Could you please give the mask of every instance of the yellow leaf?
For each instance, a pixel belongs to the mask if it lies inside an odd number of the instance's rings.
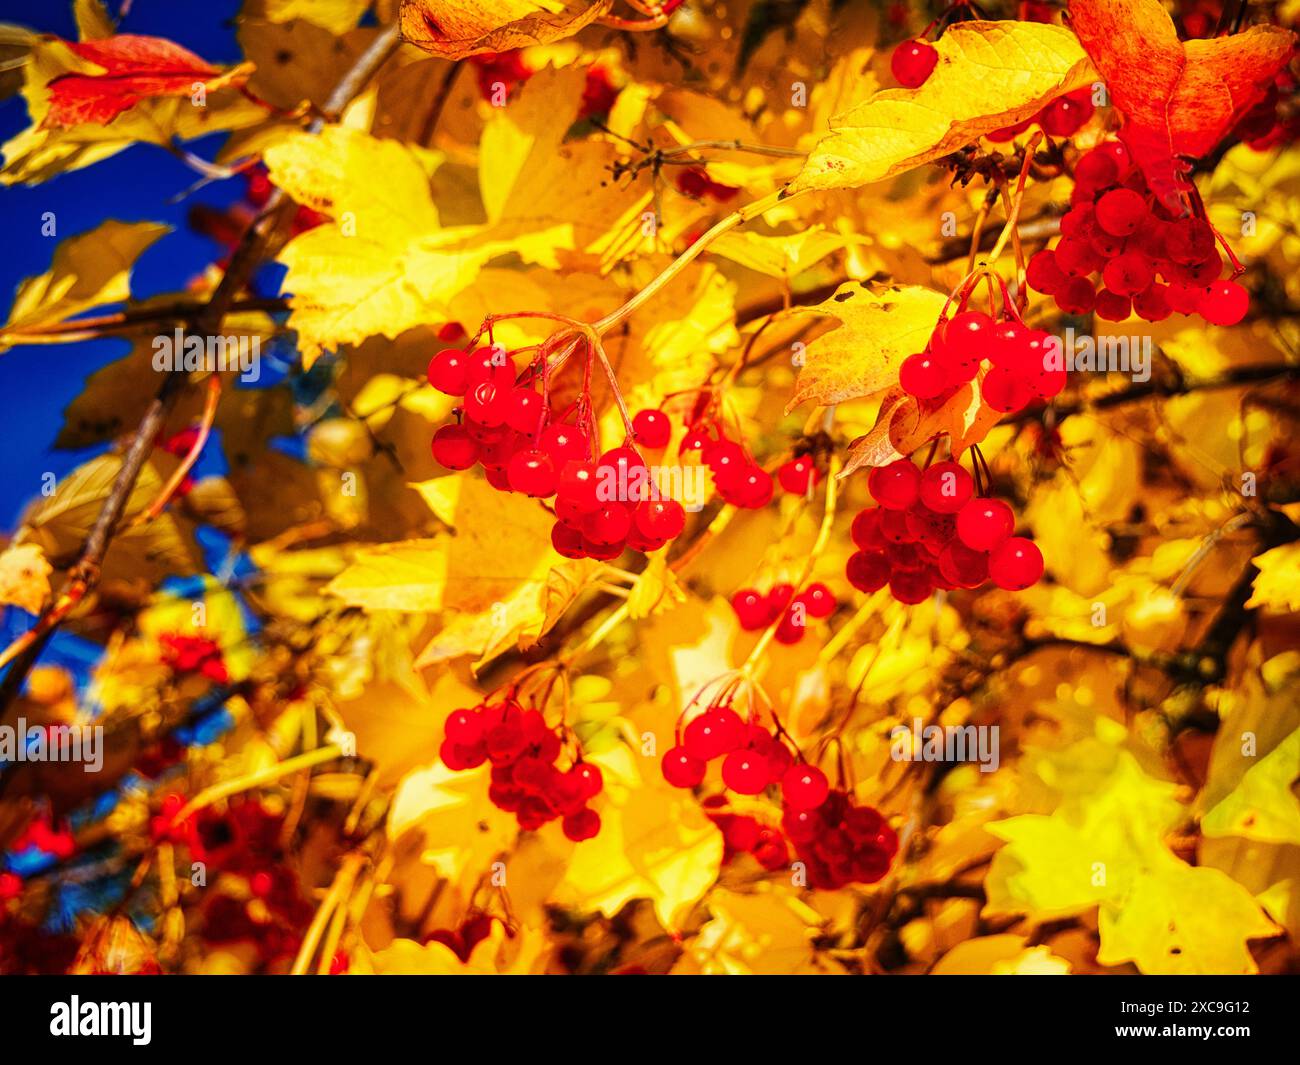
[[[1300,612],[1300,542],[1294,542],[1273,549],[1253,558],[1252,562],[1261,572],[1254,578],[1252,595],[1246,607],[1260,607],[1277,612]]]
[[[686,961],[690,971],[705,975],[808,975],[831,970],[842,971],[834,962],[820,962],[813,948],[813,939],[822,923],[817,913],[797,899],[773,892],[748,896],[719,888],[710,894],[707,903],[711,918],[691,940]],[[682,972],[686,966],[679,965],[675,971]]]
[[[572,35],[610,10],[613,0],[451,0],[402,0],[400,19],[403,38],[431,54],[453,59],[462,59],[472,55],[544,44]]]
[[[337,34],[342,34],[354,28],[362,15],[370,5],[370,0],[263,0],[262,6],[266,18],[274,22],[286,22],[299,18]],[[246,17],[253,12],[246,11],[242,17]]]
[[[499,921],[494,921],[490,934],[475,945],[464,964],[449,947],[438,941],[421,944],[409,939],[398,938],[381,950],[370,952],[363,965],[377,975],[525,975],[545,972],[545,958],[551,947],[545,935],[525,926],[508,936]]]
[[[603,821],[599,835],[576,846],[564,881],[557,890],[557,900],[613,916],[629,899],[650,898],[661,923],[671,930],[679,927],[693,907],[717,879],[723,847],[721,834],[703,813],[695,797],[666,785],[654,764],[643,776],[647,777],[617,798],[612,793],[598,811]]]
[[[1246,771],[1235,789],[1201,819],[1202,832],[1208,836],[1237,836],[1268,843],[1300,844],[1300,802],[1293,789],[1300,772],[1300,729],[1299,728]]]
[[[764,235],[747,231],[725,233],[710,246],[709,251],[773,278],[790,278],[806,270],[832,253],[845,247],[852,239],[844,235],[827,232],[824,226],[814,225],[800,232],[775,236]]]
[[[1029,948],[1025,937],[1012,934],[1003,934],[974,938],[961,943],[948,952],[930,971],[930,975],[1067,975],[1070,971],[1070,963],[1052,954],[1049,948],[1042,946]]]
[[[1093,82],[1098,76],[1073,33],[1064,27],[1040,23],[972,21],[951,26],[937,41],[938,65],[919,89],[886,89],[832,121],[831,132],[816,147],[791,189],[795,191],[849,188],[880,180],[951,153],[990,132],[1031,117],[1049,100]]]
[[[14,605],[32,614],[39,614],[42,604],[50,593],[49,576],[52,568],[38,545],[33,544],[11,545],[0,554],[0,604]]]
[[[266,151],[265,159],[273,181],[299,202],[330,216],[334,220],[299,235],[282,249],[279,258],[288,271],[282,287],[292,294],[290,325],[297,330],[305,368],[324,351],[378,334],[392,339],[425,321],[446,318],[449,302],[475,279],[481,266],[502,248],[488,243],[469,248],[465,242],[477,231],[471,227],[443,231],[430,192],[428,170],[415,153],[395,140],[381,140],[350,128],[333,126],[316,136],[296,132]]]
[[[1259,970],[1246,945],[1249,939],[1276,936],[1279,931],[1264,914],[1247,890],[1216,868],[1192,867],[1166,854],[1139,878],[1122,906],[1103,908],[1100,917],[1101,946],[1097,960],[1104,965],[1118,965],[1130,960],[1147,975],[1254,974]]]
[[[55,250],[50,270],[39,276],[27,279],[18,289],[7,324],[0,331],[0,351],[22,340],[16,331],[58,323],[96,306],[130,299],[130,271],[138,257],[156,241],[170,230],[168,226],[151,223],[129,223],[107,220],[93,230],[62,241]]]
[[[822,406],[874,395],[897,383],[899,363],[925,347],[947,300],[943,295],[918,285],[874,290],[865,283],[849,282],[811,311],[836,317],[842,324],[808,344],[789,410],[810,399]]]
[[[444,540],[429,539],[398,542],[360,550],[351,565],[331,581],[324,591],[339,597],[350,606],[359,606],[367,610],[395,610],[413,612],[435,612],[442,608],[447,579],[447,557]]]

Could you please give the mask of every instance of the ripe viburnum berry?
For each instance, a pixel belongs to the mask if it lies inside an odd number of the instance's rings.
[[[1128,188],[1120,187],[1106,192],[1098,201],[1095,208],[1097,224],[1108,233],[1120,237],[1125,237],[1136,231],[1148,214],[1146,199],[1140,193]]]
[[[820,806],[826,799],[829,793],[829,785],[824,773],[815,767],[804,764],[792,766],[785,774],[781,782],[783,801],[787,808],[798,810],[810,810]]]
[[[663,411],[656,409],[645,409],[637,413],[632,420],[634,436],[637,443],[646,448],[657,449],[665,447],[669,442],[671,435],[671,423]]]
[[[1250,297],[1248,291],[1236,282],[1224,280],[1214,282],[1206,287],[1200,296],[1197,305],[1197,310],[1207,322],[1220,326],[1231,326],[1241,321],[1249,308]]]
[[[846,564],[846,578],[854,588],[865,593],[872,593],[883,587],[888,582],[891,567],[888,559],[882,551],[859,551],[850,556]]]
[[[739,749],[727,754],[722,765],[722,775],[724,783],[730,790],[743,795],[757,795],[769,785],[769,767],[765,757],[753,750]]]
[[[891,70],[896,80],[903,86],[909,88],[917,88],[927,80],[937,64],[938,58],[938,51],[927,42],[918,39],[906,41],[897,46],[891,55]]]
[[[823,583],[818,582],[809,585],[796,597],[797,601],[802,602],[808,616],[819,619],[828,617],[834,612],[836,605],[835,597],[829,588]]]
[[[646,499],[637,505],[634,515],[635,526],[645,538],[656,540],[667,540],[676,536],[682,531],[685,521],[684,509],[680,503],[673,499],[658,500]]]
[[[1007,539],[1014,529],[1015,520],[1013,511],[1005,502],[995,499],[977,498],[969,501],[957,514],[957,536],[963,544],[976,551],[989,551]]]
[[[920,501],[930,510],[943,514],[955,514],[971,497],[974,490],[974,479],[956,462],[945,461],[933,464],[922,473],[919,490]]]
[[[810,455],[803,455],[788,461],[779,468],[777,478],[784,491],[796,495],[806,495],[810,487],[815,484],[819,478],[815,463]]]
[[[989,576],[999,587],[1009,590],[1023,590],[1033,585],[1041,578],[1044,571],[1044,561],[1040,550],[1032,541],[1022,537],[1011,537],[993,549],[989,556]]]
[[[467,357],[465,352],[458,349],[447,349],[435,354],[428,365],[427,378],[431,386],[447,395],[459,396],[464,394],[466,386]]]
[[[432,453],[435,460],[448,469],[453,470],[465,470],[471,468],[479,459],[479,448],[463,426],[456,425],[445,425],[435,432],[432,441]]]
[[[947,366],[927,351],[908,356],[899,367],[899,384],[905,392],[919,399],[932,399],[950,388],[950,374]]]
[[[683,746],[675,746],[665,753],[661,764],[664,778],[670,785],[681,788],[692,788],[698,785],[703,779],[707,768],[706,761],[691,755]]]
[[[507,467],[507,474],[512,488],[516,491],[535,498],[546,498],[556,493],[558,478],[551,456],[543,451],[535,449],[518,451],[510,460]]]
[[[766,598],[753,588],[739,589],[731,598],[731,603],[742,629],[746,631],[754,631],[762,628],[769,623],[769,619]]]
[[[919,493],[921,474],[915,465],[907,459],[900,459],[885,466],[872,468],[868,478],[868,489],[872,496],[881,507],[892,510],[904,510],[915,501]]]

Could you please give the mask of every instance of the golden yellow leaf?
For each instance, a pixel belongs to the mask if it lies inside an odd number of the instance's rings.
[[[809,400],[823,406],[873,395],[897,384],[899,364],[908,356],[925,348],[947,299],[939,292],[918,286],[877,289],[864,282],[850,282],[841,286],[834,295],[810,311],[835,317],[842,324],[808,344],[788,411]]]
[[[44,601],[50,594],[49,576],[52,568],[38,545],[32,544],[11,545],[0,554],[0,604],[14,605],[32,614],[38,614]]]
[[[572,35],[610,10],[613,0],[444,0],[402,0],[400,18],[403,37],[428,53],[453,59],[547,43]]]
[[[1252,563],[1261,571],[1255,578],[1251,597],[1246,604],[1247,607],[1258,607],[1277,612],[1300,612],[1300,542],[1294,542],[1273,549],[1253,558]]]
[[[22,340],[17,331],[58,323],[96,306],[124,301],[130,298],[130,272],[135,262],[144,251],[171,229],[167,226],[148,222],[132,223],[107,220],[94,229],[61,242],[55,250],[50,270],[21,284],[15,297],[6,326],[0,327],[0,351]]]
[[[1096,81],[1097,74],[1072,32],[1057,25],[1022,22],[972,22],[954,24],[937,40],[938,66],[919,89],[886,89],[832,121],[831,132],[814,149],[802,172],[791,185],[791,191],[849,188],[886,178],[953,152],[985,134],[1029,118],[1051,99]]]
[[[286,22],[299,19],[324,28],[335,34],[341,34],[354,28],[362,15],[370,5],[370,0],[261,0],[260,5],[254,4],[254,8],[260,6],[267,19],[274,22]],[[243,16],[257,13],[246,11]]]
[[[822,923],[817,913],[798,899],[775,891],[750,896],[718,888],[708,896],[707,905],[711,918],[690,941],[687,954],[674,972],[691,972],[706,975],[801,975],[842,971],[834,961],[819,959],[813,948],[813,939]]]
[[[950,950],[930,970],[930,975],[1067,975],[1071,968],[1068,962],[1052,954],[1047,946],[1028,947],[1026,937],[1012,934],[1002,934],[969,939]]]
[[[318,137],[296,132],[266,151],[265,159],[273,181],[299,202],[327,215],[334,221],[301,233],[283,248],[278,258],[288,269],[282,288],[292,294],[290,323],[298,332],[304,366],[309,367],[323,351],[380,334],[393,340],[404,331],[432,319],[446,318],[451,299],[475,279],[481,266],[502,249],[492,244],[467,245],[474,228],[441,229],[429,186],[429,169],[411,148],[344,127],[327,127]]]

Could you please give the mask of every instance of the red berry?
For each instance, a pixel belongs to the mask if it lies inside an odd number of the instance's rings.
[[[656,409],[646,409],[638,412],[632,419],[633,431],[637,443],[646,448],[657,449],[665,447],[669,442],[671,435],[671,423],[663,411]]]
[[[1044,571],[1044,561],[1040,550],[1032,541],[1022,537],[1011,537],[992,550],[989,557],[989,577],[1001,588],[1009,590],[1022,590],[1031,586],[1040,579]]]
[[[569,770],[567,777],[577,783],[577,792],[584,802],[594,797],[601,792],[603,785],[603,775],[599,767],[587,762],[578,762]]]
[[[707,431],[701,428],[691,428],[679,444],[679,452],[683,454],[690,451],[701,451],[712,441]]]
[[[973,477],[962,467],[953,461],[943,461],[932,465],[922,473],[919,492],[920,501],[932,511],[942,514],[955,514],[970,499],[974,489]]]
[[[856,515],[851,527],[851,537],[855,545],[863,551],[878,550],[884,547],[885,541],[880,531],[881,510],[877,508],[866,508]]]
[[[1055,294],[1066,284],[1068,277],[1058,264],[1054,252],[1048,249],[1043,249],[1033,254],[1026,267],[1026,280],[1030,287],[1039,292],[1047,294]]]
[[[1107,192],[1097,202],[1095,212],[1098,225],[1109,234],[1121,237],[1128,236],[1137,230],[1148,214],[1146,200],[1140,193],[1128,188],[1117,188]]]
[[[737,474],[730,475],[732,479],[718,486],[725,499],[737,506],[748,509],[760,509],[770,503],[774,494],[773,478],[757,464],[749,464]]]
[[[647,539],[666,541],[678,535],[684,527],[685,519],[684,509],[677,501],[670,499],[653,500],[647,499],[638,504],[634,513],[634,522],[637,530]]]
[[[896,600],[907,605],[917,605],[930,596],[933,586],[926,572],[921,570],[902,570],[893,574],[889,582],[891,593]]]
[[[483,721],[480,715],[469,709],[461,709],[453,712],[447,719],[444,729],[446,738],[455,744],[468,746],[478,743],[483,735]]]
[[[1001,500],[982,498],[971,499],[957,514],[957,536],[963,544],[975,551],[989,551],[1007,539],[1014,530],[1015,519],[1011,507]]]
[[[1158,322],[1168,318],[1172,310],[1168,295],[1168,286],[1155,282],[1147,289],[1133,296],[1132,301],[1132,310],[1145,321]]]
[[[988,577],[988,556],[986,552],[973,550],[958,540],[954,540],[944,547],[939,556],[939,572],[948,580],[959,587],[972,588],[979,587]]]
[[[781,782],[783,799],[787,808],[799,810],[810,810],[821,806],[829,794],[829,785],[825,774],[816,767],[802,764],[794,766],[786,772]]]
[[[565,463],[572,460],[583,462],[589,458],[588,440],[575,426],[553,423],[545,428],[538,439],[538,447],[550,454],[557,468],[562,469]]]
[[[490,427],[503,426],[508,408],[509,392],[489,379],[479,381],[469,386],[465,397],[464,406],[465,417],[481,426]]]
[[[880,506],[892,510],[904,510],[918,498],[921,476],[920,471],[908,459],[900,459],[885,466],[873,468],[868,476],[868,490]]]
[[[981,395],[984,401],[995,410],[1008,413],[1020,410],[1029,402],[1031,391],[1025,379],[1004,366],[995,366],[990,369],[981,383]]]
[[[754,589],[740,589],[731,597],[731,603],[742,629],[746,631],[755,631],[764,627],[769,623],[769,619],[766,598]]]
[[[683,746],[691,756],[706,762],[738,747],[743,740],[744,732],[743,722],[735,711],[722,707],[715,707],[692,719],[683,731]]]
[[[904,391],[919,399],[931,399],[941,394],[950,387],[950,376],[947,366],[928,352],[912,354],[899,366],[899,382]]]
[[[594,837],[598,834],[601,822],[598,814],[588,807],[563,817],[562,828],[565,836],[575,842],[580,842]]]
[[[542,396],[532,388],[516,387],[509,392],[507,402],[506,424],[514,430],[531,438],[538,430],[544,406]]]
[[[1208,285],[1200,296],[1196,309],[1208,323],[1220,326],[1231,326],[1241,321],[1249,308],[1250,295],[1244,287],[1234,281],[1222,280]]]
[[[1098,318],[1108,321],[1119,322],[1128,318],[1132,312],[1132,307],[1129,295],[1122,295],[1107,288],[1098,293],[1095,311]]]
[[[693,788],[703,781],[707,766],[705,761],[693,756],[682,746],[677,746],[670,749],[664,756],[661,764],[664,778],[670,785],[680,788]]]
[[[532,449],[517,452],[510,460],[506,470],[511,487],[516,491],[535,498],[546,498],[556,493],[558,479],[553,462],[549,454],[540,450]]]
[[[1091,117],[1095,109],[1086,89],[1078,93],[1073,93],[1057,98],[1041,110],[1038,117],[1042,129],[1052,137],[1069,137],[1078,131]]]
[[[797,598],[804,603],[807,615],[818,619],[828,617],[835,611],[836,603],[834,595],[824,583],[817,582],[808,586]]]
[[[552,528],[551,535],[552,545],[556,552],[565,558],[576,559],[586,557],[582,532],[562,522],[557,521]]]
[[[806,495],[810,487],[818,482],[818,472],[811,456],[804,455],[788,461],[779,468],[777,478],[783,490],[791,494],[801,496]]]
[[[479,448],[463,426],[456,425],[445,425],[434,434],[432,441],[432,453],[435,460],[448,469],[453,470],[463,470],[471,468],[477,461],[479,456]]]
[[[632,523],[631,511],[621,502],[612,502],[601,505],[585,518],[583,529],[585,536],[596,544],[607,545],[621,544],[626,539]]]
[[[595,465],[589,462],[570,460],[561,467],[557,490],[560,497],[571,505],[581,514],[591,514],[602,506],[598,494],[598,477]]]
[[[271,874],[265,871],[258,871],[251,876],[249,882],[250,891],[256,898],[265,899],[270,896],[274,888],[274,879]]]
[[[938,52],[932,45],[922,40],[909,40],[897,46],[891,56],[891,70],[896,80],[903,86],[909,88],[917,88],[927,80],[937,64]]]
[[[431,386],[447,395],[457,396],[465,394],[466,378],[467,360],[466,353],[458,349],[446,349],[434,355],[430,361],[427,371],[427,378]]]
[[[876,591],[887,583],[891,567],[888,559],[883,552],[875,551],[870,552],[858,551],[849,557],[846,567],[846,578],[854,588],[865,593],[871,593]]]
[[[1081,315],[1090,312],[1096,304],[1096,291],[1092,283],[1085,277],[1076,276],[1071,278],[1055,295],[1057,305],[1067,314]]]
[[[725,758],[722,765],[722,778],[727,788],[739,794],[748,795],[758,794],[768,786],[769,769],[766,757],[752,750],[732,750]]]
[[[1144,290],[1153,282],[1154,274],[1150,264],[1144,256],[1136,252],[1126,252],[1108,262],[1103,271],[1103,280],[1107,288],[1118,295],[1128,297]]]

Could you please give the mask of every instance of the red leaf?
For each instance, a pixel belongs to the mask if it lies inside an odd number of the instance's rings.
[[[75,73],[60,76],[50,82],[50,106],[42,128],[65,128],[87,123],[105,125],[142,100],[161,97],[190,96],[196,82],[206,84],[223,76],[218,68],[171,41],[157,37],[123,34],[104,39],[65,43],[77,56],[104,69],[102,74]],[[237,73],[233,78],[226,77],[225,84],[242,84],[248,75]]]
[[[1184,174],[1191,168],[1186,160],[1199,158],[1211,152],[1247,111],[1264,96],[1277,73],[1287,64],[1294,48],[1294,34],[1274,26],[1257,26],[1231,37],[1180,42],[1172,20],[1158,0],[1071,0],[1070,25],[1107,84],[1112,102],[1126,118],[1120,135],[1153,191],[1172,204],[1188,186]]]

